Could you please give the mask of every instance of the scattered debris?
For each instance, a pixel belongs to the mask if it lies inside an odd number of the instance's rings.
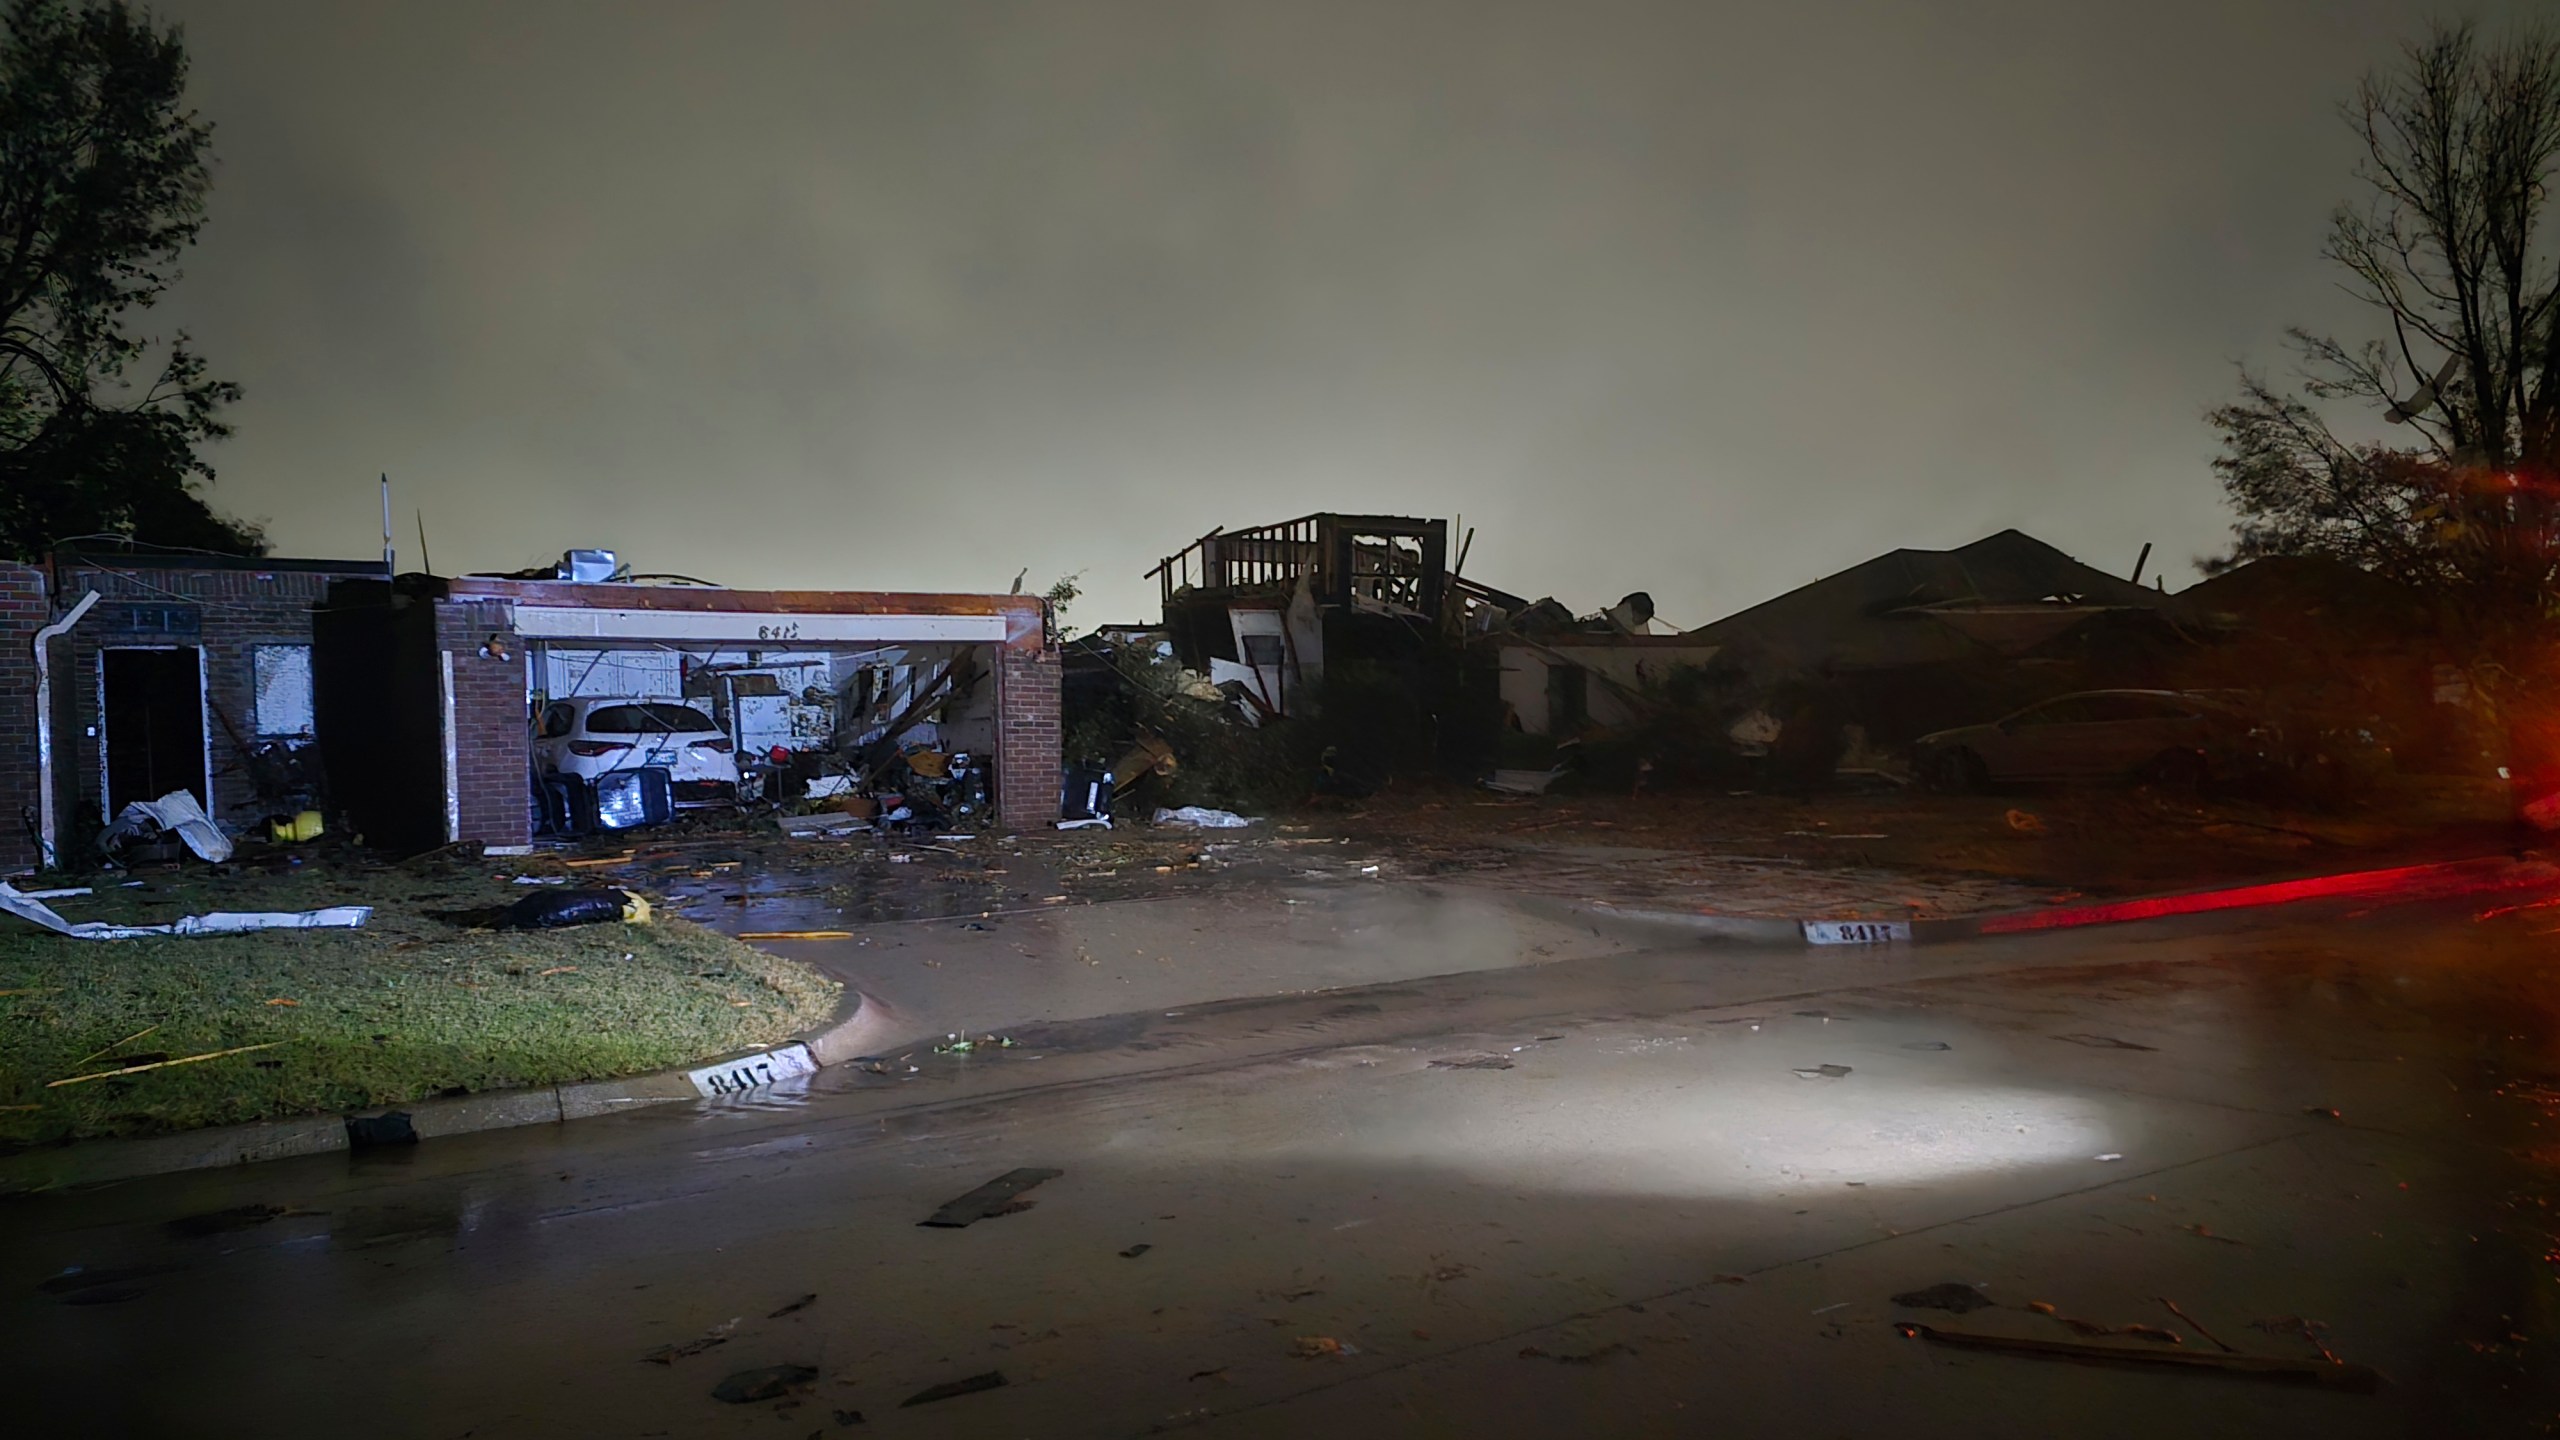
[[[2028,834],[2047,834],[2047,826],[2037,814],[2012,807],[2006,811],[2004,818],[2009,828],[2016,832]]]
[[[112,854],[127,841],[147,838],[162,832],[175,832],[188,849],[209,863],[219,864],[231,858],[233,843],[208,816],[191,793],[179,789],[150,802],[137,801],[127,804],[97,838],[97,849]]]
[[[1913,1322],[1896,1322],[1896,1329],[1905,1336],[1947,1346],[2032,1357],[2096,1363],[2215,1372],[2363,1394],[2373,1393],[2379,1387],[2381,1375],[2368,1367],[2348,1364],[2040,1340],[1944,1330]]]
[[[1160,808],[1153,814],[1154,825],[1209,829],[1224,829],[1243,828],[1255,823],[1252,819],[1233,812],[1198,806],[1186,806],[1178,808]]]
[[[920,1226],[934,1228],[962,1228],[978,1221],[1016,1213],[1030,1208],[1034,1202],[1019,1197],[1036,1186],[1064,1175],[1061,1169],[1027,1167],[1014,1169],[946,1203],[931,1216],[920,1222]]]
[[[2059,1040],[2092,1048],[2153,1052],[2158,1048],[2107,1036],[2084,1033],[2074,1033],[2054,1036]]]
[[[1740,1274],[1732,1274],[1720,1273],[1713,1276],[1710,1283],[1729,1285],[1742,1285],[1748,1283],[1748,1277]]]
[[[820,1297],[815,1293],[808,1293],[794,1300],[769,1313],[766,1318],[771,1319],[780,1318],[800,1311],[811,1305]]]
[[[1008,1383],[1001,1372],[991,1371],[929,1387],[901,1402],[901,1408],[912,1407],[1003,1387]]]
[[[70,923],[49,907],[0,880],[0,913],[13,914],[70,938],[101,940],[239,933],[275,929],[362,928],[372,916],[372,906],[343,906],[305,912],[218,912],[188,916],[162,925],[119,925],[102,922]]]
[[[1222,1366],[1217,1368],[1195,1371],[1186,1377],[1187,1381],[1198,1381],[1204,1379],[1210,1379],[1223,1381],[1231,1367]]]
[[[287,1042],[273,1041],[176,1058],[133,1064],[121,1068],[77,1075],[48,1082],[47,1088],[56,1088],[91,1081],[215,1059],[277,1047]]]
[[[956,1035],[950,1035],[946,1042],[937,1044],[932,1048],[935,1054],[967,1055],[984,1048],[1006,1049],[1015,1047],[1017,1042],[1013,1038],[990,1034],[974,1039]]]
[[[2325,1361],[2332,1364],[2344,1363],[2326,1346],[2322,1336],[2330,1327],[2324,1322],[2312,1321],[2300,1316],[2288,1316],[2262,1319],[2251,1322],[2252,1327],[2270,1335],[2296,1335],[2309,1342]]]
[[[676,1360],[700,1353],[725,1343],[731,1338],[730,1332],[740,1323],[738,1318],[733,1318],[707,1331],[703,1336],[688,1341],[659,1346],[640,1357],[643,1362],[671,1366]]]
[[[2245,1242],[2217,1234],[2210,1230],[2209,1226],[2202,1222],[2194,1222],[2182,1227],[2186,1232],[2200,1237],[2231,1245],[2243,1245]]]
[[[2176,1317],[2197,1333],[2226,1353],[2238,1353],[2236,1348],[2222,1341],[2185,1312],[2174,1301],[2164,1297],[2154,1297]]]
[[[733,1373],[713,1388],[713,1398],[730,1404],[744,1404],[779,1398],[798,1388],[814,1383],[819,1373],[815,1367],[797,1364],[783,1364]]]
[[[1825,1063],[1812,1067],[1798,1067],[1791,1072],[1804,1079],[1834,1079],[1844,1077],[1854,1072],[1852,1067],[1831,1063]]]
[[[1962,1314],[1981,1308],[1991,1307],[1996,1303],[1974,1285],[1958,1282],[1946,1282],[1922,1289],[1890,1296],[1892,1304],[1908,1308],[1933,1309]]]
[[[1952,1047],[1949,1043],[1941,1041],[1917,1041],[1904,1043],[1900,1048],[1911,1051],[1934,1052],[1950,1051]]]
[[[651,923],[652,904],[635,892],[623,889],[568,890],[527,896],[506,909],[503,928],[526,929],[550,929],[620,921],[636,924]]]
[[[2319,1106],[2305,1107],[2305,1113],[2311,1116],[2335,1120],[2343,1118],[2341,1112],[2337,1107]]]
[[[1292,1344],[1291,1353],[1298,1358],[1315,1359],[1355,1356],[1361,1353],[1357,1346],[1329,1336],[1297,1337]]]
[[[1459,1070],[1506,1070],[1514,1068],[1514,1062],[1506,1056],[1491,1054],[1480,1054],[1471,1056],[1439,1058],[1428,1061],[1428,1068]]]
[[[2124,1159],[2124,1155],[2120,1152],[2106,1152],[2093,1157],[2096,1161],[2104,1163],[2118,1162]]]
[[[526,886],[546,886],[567,884],[570,877],[554,875],[518,875],[511,878],[511,884]]]
[[[856,1410],[837,1409],[832,1412],[836,1426],[848,1428],[865,1424],[863,1413]]]
[[[164,1225],[165,1232],[176,1238],[202,1238],[263,1225],[288,1213],[286,1208],[261,1204],[250,1204],[171,1220]]]
[[[1151,1244],[1144,1242],[1140,1242],[1118,1252],[1120,1258],[1137,1258],[1147,1253],[1153,1248]]]

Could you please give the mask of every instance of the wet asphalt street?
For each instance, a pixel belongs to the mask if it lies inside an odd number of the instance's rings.
[[[0,1328],[14,1433],[92,1436],[1324,1436],[1687,1435],[1837,1437],[2546,1434],[2556,1411],[2553,1166],[2560,1158],[2560,911],[2439,905],[2357,912],[2305,909],[1914,950],[1801,952],[1617,934],[1459,974],[1401,962],[1384,984],[1244,1001],[1060,1003],[1013,1030],[1013,1048],[826,1071],[806,1091],[0,1202]],[[2378,1392],[1950,1349],[1898,1333],[1897,1319],[1985,1335],[2374,1366]],[[941,1204],[1016,1167],[1056,1168],[1022,1210],[956,1229],[919,1226]],[[780,1396],[733,1405],[712,1392],[737,1371],[808,1367]],[[1954,1281],[1995,1302],[1965,1314],[1896,1306],[1891,1296]],[[1156,909],[1147,946],[1236,944]],[[1002,1386],[906,1406],[930,1388],[992,1374]]]

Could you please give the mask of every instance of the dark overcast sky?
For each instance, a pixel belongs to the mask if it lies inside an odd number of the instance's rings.
[[[1080,623],[1154,615],[1144,569],[1200,532],[1332,509],[1463,516],[1479,528],[1470,575],[1589,610],[1637,587],[1690,626],[1898,544],[1947,546],[2015,524],[2111,570],[2155,540],[2176,586],[2226,530],[2201,417],[2241,358],[2272,362],[2287,321],[2353,322],[2315,255],[2352,157],[2334,103],[2440,8],[2381,0],[2175,0],[2171,3],[1226,3],[371,4],[209,0],[157,7],[187,27],[198,107],[218,126],[211,224],[155,325],[183,325],[247,394],[217,455],[217,504],[267,522],[282,553],[359,556],[379,551],[376,471],[395,478],[405,568],[420,505],[440,570],[517,568],[576,544],[614,546],[639,568],[772,587],[988,589],[1086,571]]]

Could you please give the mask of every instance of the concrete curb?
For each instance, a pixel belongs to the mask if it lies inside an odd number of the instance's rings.
[[[836,1017],[825,1027],[782,1045],[705,1059],[680,1068],[635,1076],[422,1100],[339,1115],[317,1115],[137,1138],[94,1140],[0,1157],[0,1197],[350,1149],[348,1121],[405,1112],[420,1140],[539,1124],[560,1123],[654,1105],[701,1099],[690,1077],[693,1071],[799,1044],[820,1068],[868,1054],[901,1023],[895,1012],[848,986]]]
[[[2560,884],[2560,867],[2544,859],[2497,855],[2374,870],[2298,875],[2240,887],[2176,892],[1940,919],[1861,916],[1787,918],[1733,915],[1713,911],[1620,906],[1606,901],[1554,901],[1554,907],[1582,916],[1677,930],[1704,937],[1758,944],[1808,947],[1904,943],[1917,945],[2130,923],[2194,914],[2326,900],[2364,899],[2392,903]],[[1850,935],[1824,934],[1831,927],[1847,927]]]

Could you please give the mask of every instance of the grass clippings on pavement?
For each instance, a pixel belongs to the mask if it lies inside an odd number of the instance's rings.
[[[0,916],[0,1148],[360,1109],[432,1097],[636,1074],[794,1038],[832,1016],[841,988],[813,970],[676,918],[535,932],[484,929],[489,914],[528,893],[492,862],[430,860],[399,866],[343,858],[267,873],[243,865],[156,870],[136,889],[102,877],[95,895],[51,902],[67,919],[157,923],[208,910],[305,910],[350,903],[377,907],[367,928],[108,941],[76,941]],[[57,1086],[53,1082],[122,1068],[136,1072]],[[164,1064],[227,1049],[238,1053],[182,1064]]]

